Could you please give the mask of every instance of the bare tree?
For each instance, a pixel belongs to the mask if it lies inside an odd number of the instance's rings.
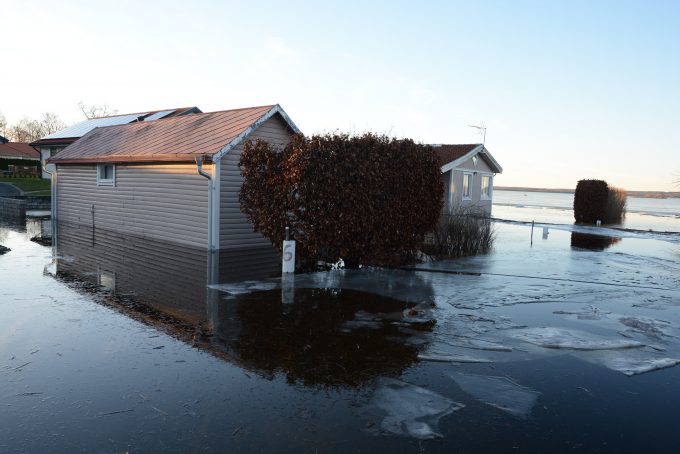
[[[8,139],[14,142],[31,142],[36,140],[43,136],[43,129],[42,125],[39,121],[31,119],[27,117],[23,117],[19,121],[8,128]]]
[[[43,134],[48,135],[65,128],[66,124],[54,113],[46,112],[42,114],[41,124],[43,128]]]
[[[25,117],[21,118],[17,123],[10,125],[5,124],[4,129],[5,134],[0,133],[8,139],[14,142],[32,142],[66,127],[63,121],[54,113],[46,112],[42,114],[40,121]],[[0,131],[3,128],[2,123],[5,117],[0,117]]]
[[[106,104],[98,105],[97,104],[87,105],[82,101],[78,102],[78,106],[83,114],[87,119],[102,117],[116,114],[117,110],[112,108]]]
[[[7,123],[5,118],[1,111],[0,114],[0,136],[6,137],[7,135]]]

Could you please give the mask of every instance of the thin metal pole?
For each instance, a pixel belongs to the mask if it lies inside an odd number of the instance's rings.
[[[533,246],[533,239],[534,227],[535,221],[532,221],[531,234],[531,246]]]

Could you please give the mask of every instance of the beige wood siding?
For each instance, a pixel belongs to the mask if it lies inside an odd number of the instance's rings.
[[[208,207],[208,180],[197,174],[195,164],[127,164],[115,166],[115,186],[97,186],[97,165],[58,165],[57,192],[57,215],[59,222],[71,225],[75,228],[92,229],[93,221],[92,208],[94,207],[94,229],[100,228],[168,242],[203,247],[207,247]],[[211,172],[211,166],[207,165],[204,170]]]
[[[483,175],[492,175],[477,171],[457,168],[453,170],[453,179],[454,185],[452,198],[454,207],[462,206],[469,207],[474,206],[487,214],[491,214],[492,200],[481,199],[481,184]],[[462,195],[463,181],[463,174],[468,173],[472,174],[471,195],[471,200],[463,199]]]
[[[254,231],[252,226],[240,209],[239,195],[243,179],[238,165],[243,149],[243,144],[240,144],[224,156],[221,161],[220,200],[220,249],[247,248],[256,248],[273,249],[270,241]],[[246,140],[255,140],[260,139],[268,141],[271,145],[283,148],[290,140],[292,133],[280,116],[275,115],[257,128]]]

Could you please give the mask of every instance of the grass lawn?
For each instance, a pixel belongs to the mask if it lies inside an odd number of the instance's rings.
[[[10,183],[14,185],[24,191],[29,192],[39,191],[41,192],[32,195],[50,195],[50,180],[46,180],[39,178],[12,178],[0,177],[0,183]]]

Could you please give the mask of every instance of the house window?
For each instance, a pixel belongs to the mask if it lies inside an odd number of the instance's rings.
[[[115,186],[115,165],[111,164],[97,164],[97,186]]]
[[[463,176],[463,181],[462,196],[463,200],[471,200],[472,179],[473,177],[472,173],[465,173]]]
[[[492,177],[488,175],[482,176],[481,198],[484,199],[490,200],[492,196]]]

